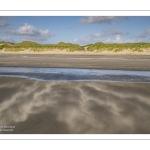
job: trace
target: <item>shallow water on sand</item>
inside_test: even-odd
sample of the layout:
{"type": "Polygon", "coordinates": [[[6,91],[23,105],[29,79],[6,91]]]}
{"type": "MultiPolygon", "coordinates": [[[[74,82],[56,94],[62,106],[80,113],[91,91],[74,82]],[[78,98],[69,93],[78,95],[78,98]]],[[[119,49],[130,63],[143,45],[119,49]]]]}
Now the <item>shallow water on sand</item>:
{"type": "MultiPolygon", "coordinates": [[[[126,133],[131,134],[135,133],[142,134],[140,133],[150,134],[150,127],[149,129],[150,122],[150,83],[109,82],[93,81],[80,82],[72,81],[73,82],[51,81],[44,82],[40,81],[17,78],[0,77],[0,129],[1,129],[0,133],[4,134],[9,133],[13,134],[14,133],[27,133],[34,134],[32,133],[51,134],[80,134],[108,134],[119,133],[123,134],[126,133]],[[12,131],[3,131],[2,126],[16,126],[12,131]]],[[[27,68],[26,72],[31,70],[27,68]]]]}
{"type": "Polygon", "coordinates": [[[150,82],[150,71],[137,71],[117,70],[110,70],[90,69],[80,69],[60,68],[35,68],[15,67],[0,67],[0,76],[17,77],[19,77],[33,79],[45,81],[51,80],[52,81],[56,80],[79,81],[90,81],[99,80],[116,81],[135,82],[150,82]]]}

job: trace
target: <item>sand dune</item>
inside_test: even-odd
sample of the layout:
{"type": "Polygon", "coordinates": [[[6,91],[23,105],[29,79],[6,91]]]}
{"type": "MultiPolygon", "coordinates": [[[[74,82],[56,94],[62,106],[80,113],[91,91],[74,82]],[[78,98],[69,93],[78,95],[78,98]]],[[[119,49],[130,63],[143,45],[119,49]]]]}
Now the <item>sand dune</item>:
{"type": "Polygon", "coordinates": [[[2,50],[1,49],[0,54],[66,54],[64,55],[71,54],[81,54],[92,55],[90,54],[95,55],[150,55],[150,50],[143,50],[143,52],[132,51],[130,50],[125,50],[117,52],[111,51],[96,51],[98,50],[92,51],[78,51],[68,52],[68,51],[64,49],[65,50],[54,49],[56,50],[49,50],[49,51],[47,50],[43,51],[45,50],[35,52],[27,49],[28,50],[18,51],[19,52],[11,51],[13,52],[9,51],[2,50]]]}

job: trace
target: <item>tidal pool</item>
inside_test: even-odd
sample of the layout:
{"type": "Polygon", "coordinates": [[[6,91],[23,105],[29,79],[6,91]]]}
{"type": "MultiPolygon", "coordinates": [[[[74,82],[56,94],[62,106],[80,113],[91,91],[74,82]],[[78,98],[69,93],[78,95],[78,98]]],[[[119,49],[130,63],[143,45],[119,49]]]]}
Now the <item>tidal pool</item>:
{"type": "Polygon", "coordinates": [[[116,81],[137,82],[150,82],[150,71],[137,71],[117,70],[110,70],[90,69],[80,69],[60,68],[33,68],[13,67],[0,67],[0,76],[17,77],[27,78],[32,79],[46,81],[50,80],[57,81],[55,80],[79,81],[92,81],[97,80],[116,81]]]}

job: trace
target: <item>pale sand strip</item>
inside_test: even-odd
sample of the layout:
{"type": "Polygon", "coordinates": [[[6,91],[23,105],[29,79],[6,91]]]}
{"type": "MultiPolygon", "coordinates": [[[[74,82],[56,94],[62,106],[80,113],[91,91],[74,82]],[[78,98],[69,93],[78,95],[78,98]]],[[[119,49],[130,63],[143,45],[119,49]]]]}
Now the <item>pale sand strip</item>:
{"type": "Polygon", "coordinates": [[[150,55],[150,50],[143,50],[143,52],[139,52],[135,51],[134,52],[129,50],[124,50],[119,52],[109,51],[105,51],[99,52],[101,51],[96,51],[96,50],[91,52],[89,51],[79,51],[69,52],[66,50],[62,50],[54,49],[56,50],[42,51],[38,52],[34,52],[30,50],[26,50],[17,52],[13,51],[14,52],[1,50],[0,53],[1,54],[67,54],[65,55],[70,54],[81,54],[92,55],[90,54],[95,55],[150,55]]]}

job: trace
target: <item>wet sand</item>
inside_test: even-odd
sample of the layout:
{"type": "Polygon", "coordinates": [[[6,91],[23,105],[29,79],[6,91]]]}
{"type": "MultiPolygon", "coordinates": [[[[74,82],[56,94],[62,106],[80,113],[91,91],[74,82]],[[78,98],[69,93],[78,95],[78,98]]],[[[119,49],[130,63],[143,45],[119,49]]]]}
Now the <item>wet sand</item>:
{"type": "Polygon", "coordinates": [[[146,71],[150,70],[150,55],[99,55],[101,54],[90,55],[84,54],[86,55],[80,54],[1,54],[0,57],[0,66],[8,66],[31,67],[42,67],[61,68],[87,68],[106,69],[126,70],[146,70],[146,71]]]}
{"type": "Polygon", "coordinates": [[[9,133],[14,134],[16,133],[21,134],[39,134],[87,134],[150,134],[150,83],[136,83],[114,82],[103,82],[99,81],[95,82],[91,81],[83,82],[64,82],[60,81],[56,82],[44,82],[40,81],[23,79],[19,78],[12,78],[0,77],[0,127],[2,130],[2,126],[16,126],[12,131],[0,131],[0,133],[5,134],[9,133]]]}

